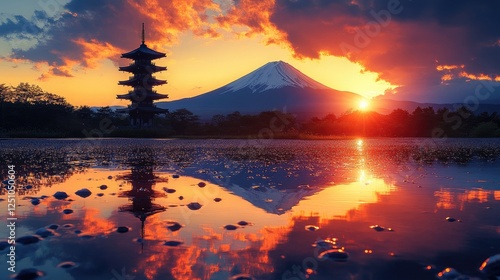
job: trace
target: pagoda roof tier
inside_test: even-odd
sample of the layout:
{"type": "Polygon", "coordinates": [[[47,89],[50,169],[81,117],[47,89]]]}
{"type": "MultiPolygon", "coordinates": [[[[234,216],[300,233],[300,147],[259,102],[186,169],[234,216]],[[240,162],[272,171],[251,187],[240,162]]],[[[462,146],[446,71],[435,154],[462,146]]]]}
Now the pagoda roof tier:
{"type": "Polygon", "coordinates": [[[146,65],[134,63],[128,66],[119,67],[120,72],[121,71],[131,72],[133,73],[135,72],[152,73],[167,70],[167,67],[159,66],[157,66],[153,64],[146,65]]]}
{"type": "Polygon", "coordinates": [[[127,53],[122,54],[121,58],[127,58],[135,60],[145,59],[147,60],[158,59],[166,56],[166,54],[164,53],[158,52],[149,48],[148,48],[146,44],[142,43],[139,48],[138,48],[127,53]]]}
{"type": "Polygon", "coordinates": [[[139,105],[139,107],[119,109],[115,110],[119,113],[128,113],[136,111],[142,112],[155,113],[164,113],[168,112],[168,109],[163,109],[153,106],[154,107],[147,106],[149,107],[140,107],[139,105]]]}
{"type": "Polygon", "coordinates": [[[143,77],[132,77],[131,79],[124,81],[119,81],[118,85],[135,86],[144,86],[148,85],[149,86],[162,85],[167,84],[167,81],[163,80],[159,80],[153,77],[148,77],[146,81],[145,81],[143,77]]]}
{"type": "MultiPolygon", "coordinates": [[[[145,98],[142,96],[144,96],[142,92],[137,93],[135,92],[129,92],[128,94],[118,95],[117,94],[117,99],[125,99],[132,100],[140,98],[145,98]]],[[[159,94],[155,92],[150,91],[149,90],[145,96],[151,100],[157,100],[161,99],[168,98],[168,95],[164,94],[159,94]]]]}

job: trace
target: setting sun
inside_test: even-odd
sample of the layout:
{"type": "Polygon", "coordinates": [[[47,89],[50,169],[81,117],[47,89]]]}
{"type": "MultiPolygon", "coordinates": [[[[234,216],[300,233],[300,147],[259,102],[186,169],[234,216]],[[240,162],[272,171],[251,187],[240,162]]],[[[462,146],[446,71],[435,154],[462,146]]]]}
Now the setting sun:
{"type": "Polygon", "coordinates": [[[366,100],[361,100],[358,105],[358,106],[361,111],[365,111],[367,110],[369,106],[369,102],[366,100]]]}

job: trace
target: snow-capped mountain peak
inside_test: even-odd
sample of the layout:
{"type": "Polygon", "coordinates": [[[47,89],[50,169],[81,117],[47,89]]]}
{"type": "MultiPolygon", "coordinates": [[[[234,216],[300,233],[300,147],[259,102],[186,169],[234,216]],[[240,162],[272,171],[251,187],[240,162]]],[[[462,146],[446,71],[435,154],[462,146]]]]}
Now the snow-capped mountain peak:
{"type": "Polygon", "coordinates": [[[224,86],[225,91],[222,93],[239,91],[237,90],[248,88],[253,92],[261,92],[266,90],[287,87],[322,89],[330,89],[330,88],[310,78],[286,62],[280,61],[273,61],[275,62],[270,62],[264,65],[252,72],[224,86]]]}

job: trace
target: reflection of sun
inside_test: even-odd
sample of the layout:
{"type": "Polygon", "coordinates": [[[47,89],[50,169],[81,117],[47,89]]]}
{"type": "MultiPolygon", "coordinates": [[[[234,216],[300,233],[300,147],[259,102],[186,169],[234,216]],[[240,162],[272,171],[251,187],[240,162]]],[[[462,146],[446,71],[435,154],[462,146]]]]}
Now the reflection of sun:
{"type": "Polygon", "coordinates": [[[369,106],[369,102],[366,100],[361,100],[358,105],[358,106],[361,111],[365,111],[367,110],[369,106]]]}

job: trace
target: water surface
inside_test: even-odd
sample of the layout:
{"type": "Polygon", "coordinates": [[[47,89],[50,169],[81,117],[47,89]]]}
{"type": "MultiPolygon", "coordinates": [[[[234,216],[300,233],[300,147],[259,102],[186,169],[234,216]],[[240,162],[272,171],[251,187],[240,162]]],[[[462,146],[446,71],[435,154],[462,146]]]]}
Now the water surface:
{"type": "MultiPolygon", "coordinates": [[[[56,224],[53,234],[34,244],[16,246],[17,270],[35,268],[45,273],[44,279],[226,279],[242,274],[261,279],[435,279],[440,271],[449,267],[476,279],[488,279],[478,269],[485,259],[500,252],[500,140],[448,140],[436,143],[429,139],[365,139],[326,141],[268,140],[140,140],[118,139],[90,140],[69,139],[65,140],[0,140],[2,162],[16,165],[19,186],[32,185],[31,189],[17,191],[17,237],[34,234],[37,230],[56,224]],[[328,248],[312,245],[321,240],[329,240],[329,246],[348,252],[348,261],[342,262],[319,257],[328,248]],[[59,191],[65,191],[70,197],[59,200],[52,196],[59,191]],[[91,196],[81,197],[74,193],[84,188],[90,190],[91,196]],[[74,262],[74,267],[64,268],[57,265],[67,261],[74,262]],[[125,227],[128,232],[117,232],[117,227],[125,227]],[[41,204],[33,205],[33,198],[38,198],[41,204]],[[447,216],[453,218],[455,222],[446,221],[447,216]]],[[[5,221],[7,202],[2,199],[0,218],[5,221]]],[[[11,275],[4,268],[0,273],[2,280],[11,275]]],[[[3,250],[0,261],[5,264],[8,250],[3,250]]],[[[2,168],[2,180],[6,179],[6,168],[2,168]]],[[[7,229],[1,228],[1,236],[7,236],[7,229]]],[[[8,197],[2,187],[2,198],[8,197]]]]}

